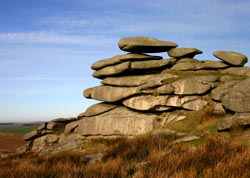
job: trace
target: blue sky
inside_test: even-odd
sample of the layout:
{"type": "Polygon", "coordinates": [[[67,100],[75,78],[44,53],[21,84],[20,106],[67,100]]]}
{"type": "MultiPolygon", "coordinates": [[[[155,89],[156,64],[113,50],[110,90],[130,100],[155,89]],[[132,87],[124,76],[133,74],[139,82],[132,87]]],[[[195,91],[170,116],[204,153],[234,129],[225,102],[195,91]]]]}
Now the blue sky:
{"type": "MultiPolygon", "coordinates": [[[[203,54],[196,57],[201,60],[206,59],[218,60],[211,54],[217,50],[230,50],[240,52],[249,57],[250,53],[250,20],[250,1],[246,0],[154,0],[107,0],[103,1],[97,0],[20,0],[2,0],[0,8],[0,122],[49,120],[60,117],[76,116],[96,101],[83,98],[82,91],[87,88],[98,85],[100,81],[91,77],[92,71],[89,66],[98,60],[125,53],[119,50],[117,43],[121,37],[136,36],[149,36],[164,40],[178,43],[180,47],[195,47],[203,50],[203,54]]],[[[162,57],[167,58],[167,53],[161,53],[162,57]]]]}

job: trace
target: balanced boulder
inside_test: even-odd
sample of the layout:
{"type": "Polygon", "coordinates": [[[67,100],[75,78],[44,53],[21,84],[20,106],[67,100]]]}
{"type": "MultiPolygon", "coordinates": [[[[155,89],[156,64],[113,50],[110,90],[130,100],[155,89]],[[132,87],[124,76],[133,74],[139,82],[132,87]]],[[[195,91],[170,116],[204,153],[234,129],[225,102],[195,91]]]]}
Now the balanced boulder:
{"type": "Polygon", "coordinates": [[[139,36],[141,37],[133,37],[123,38],[119,41],[118,45],[121,50],[136,53],[150,53],[161,52],[165,52],[173,48],[178,46],[176,43],[158,40],[158,39],[147,37],[143,37],[139,36]]]}
{"type": "Polygon", "coordinates": [[[240,53],[231,51],[217,51],[213,53],[214,56],[224,61],[229,64],[233,65],[234,66],[242,66],[246,63],[247,63],[248,60],[246,56],[240,53]]]}

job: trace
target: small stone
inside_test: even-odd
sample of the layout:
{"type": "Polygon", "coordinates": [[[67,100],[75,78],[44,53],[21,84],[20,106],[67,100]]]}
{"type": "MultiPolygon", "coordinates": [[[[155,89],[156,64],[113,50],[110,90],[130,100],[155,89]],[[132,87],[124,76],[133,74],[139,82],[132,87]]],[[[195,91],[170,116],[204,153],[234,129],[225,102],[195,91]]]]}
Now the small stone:
{"type": "Polygon", "coordinates": [[[181,138],[180,138],[174,141],[174,143],[188,142],[196,140],[200,138],[201,137],[195,136],[186,136],[181,138]]]}

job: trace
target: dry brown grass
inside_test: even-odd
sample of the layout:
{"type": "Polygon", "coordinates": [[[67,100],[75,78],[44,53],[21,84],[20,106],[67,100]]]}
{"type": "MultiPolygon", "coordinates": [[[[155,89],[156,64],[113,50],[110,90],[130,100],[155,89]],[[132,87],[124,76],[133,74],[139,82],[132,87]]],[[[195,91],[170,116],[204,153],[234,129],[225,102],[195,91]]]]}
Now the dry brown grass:
{"type": "Polygon", "coordinates": [[[1,153],[1,152],[6,153],[14,153],[16,152],[16,148],[21,147],[19,146],[23,146],[27,143],[23,140],[23,135],[19,134],[9,133],[1,133],[0,131],[0,155],[1,153]]]}
{"type": "Polygon", "coordinates": [[[153,136],[149,135],[133,139],[119,139],[110,141],[106,140],[96,140],[90,143],[95,145],[99,143],[106,144],[107,148],[104,154],[104,158],[99,162],[91,164],[85,156],[86,153],[66,152],[39,157],[34,154],[29,154],[9,157],[0,159],[0,178],[12,178],[16,177],[29,178],[78,178],[125,178],[129,177],[138,178],[153,178],[172,177],[176,178],[203,177],[208,178],[235,177],[246,178],[250,177],[250,150],[246,147],[237,142],[223,140],[217,135],[208,138],[201,144],[195,147],[191,144],[170,144],[177,137],[174,135],[161,135],[153,136]]]}

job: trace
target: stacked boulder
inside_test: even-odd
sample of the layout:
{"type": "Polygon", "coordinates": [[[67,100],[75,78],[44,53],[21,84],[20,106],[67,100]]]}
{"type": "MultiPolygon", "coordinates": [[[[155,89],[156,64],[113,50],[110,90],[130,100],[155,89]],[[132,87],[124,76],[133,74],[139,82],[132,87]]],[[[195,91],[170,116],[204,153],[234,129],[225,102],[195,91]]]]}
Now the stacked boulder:
{"type": "MultiPolygon", "coordinates": [[[[206,60],[201,61],[194,58],[197,55],[203,52],[196,48],[178,48],[176,43],[163,41],[148,37],[130,37],[121,39],[118,44],[120,49],[128,53],[101,60],[94,63],[91,67],[94,70],[93,77],[101,79],[101,85],[84,90],[84,97],[101,101],[100,103],[90,106],[85,112],[81,114],[75,119],[68,120],[64,118],[64,125],[62,131],[58,135],[57,143],[62,142],[72,135],[76,136],[75,140],[87,137],[101,136],[105,137],[116,136],[133,136],[148,133],[171,122],[179,121],[186,118],[185,113],[203,110],[208,107],[211,108],[213,113],[222,115],[228,113],[231,115],[235,113],[243,113],[244,119],[250,110],[250,67],[243,67],[247,61],[247,57],[237,52],[225,51],[215,51],[213,55],[222,61],[206,60]],[[147,53],[159,53],[162,52],[167,53],[170,57],[164,60],[161,56],[149,55],[147,53]]],[[[25,139],[33,143],[39,138],[54,134],[49,132],[48,124],[39,130],[39,129],[32,134],[25,139]]],[[[218,124],[218,130],[222,130],[229,129],[231,126],[227,120],[218,124]]]]}

